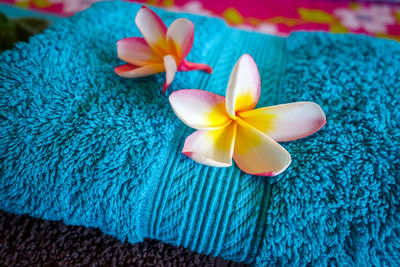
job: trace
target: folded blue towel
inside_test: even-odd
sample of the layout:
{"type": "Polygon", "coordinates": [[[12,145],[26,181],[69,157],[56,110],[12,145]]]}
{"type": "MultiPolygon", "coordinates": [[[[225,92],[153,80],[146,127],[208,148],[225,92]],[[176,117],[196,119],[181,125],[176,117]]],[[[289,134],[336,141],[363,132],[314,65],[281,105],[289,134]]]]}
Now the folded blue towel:
{"type": "Polygon", "coordinates": [[[168,26],[177,17],[186,17],[195,23],[194,47],[187,60],[206,63],[214,67],[214,74],[210,75],[200,72],[177,73],[169,91],[185,88],[200,88],[224,95],[231,70],[237,59],[244,53],[252,55],[259,67],[262,84],[260,106],[297,101],[314,101],[322,107],[327,117],[327,124],[323,129],[309,137],[282,145],[292,154],[292,164],[282,175],[270,178],[246,175],[237,167],[217,168],[200,165],[180,153],[186,136],[193,131],[176,118],[162,90],[164,74],[138,79],[126,79],[117,76],[112,69],[122,63],[117,57],[116,42],[122,38],[141,35],[134,24],[134,17],[140,6],[123,2],[106,2],[58,23],[46,31],[0,56],[0,208],[6,211],[97,228],[122,240],[138,242],[148,237],[227,259],[263,265],[338,265],[343,266],[400,265],[400,43],[356,35],[335,35],[324,33],[295,33],[287,39],[232,29],[218,19],[156,10],[168,26]]]}

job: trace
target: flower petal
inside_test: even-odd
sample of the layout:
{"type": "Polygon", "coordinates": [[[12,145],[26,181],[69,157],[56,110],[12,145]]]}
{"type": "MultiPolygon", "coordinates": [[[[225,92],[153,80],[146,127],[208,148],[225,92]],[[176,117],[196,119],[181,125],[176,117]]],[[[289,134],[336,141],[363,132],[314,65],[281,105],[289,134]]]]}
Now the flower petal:
{"type": "Polygon", "coordinates": [[[168,55],[164,57],[164,63],[166,74],[166,79],[163,86],[163,91],[165,94],[166,89],[169,87],[173,80],[175,76],[175,74],[177,70],[177,65],[175,60],[173,56],[169,55],[168,55]]]}
{"type": "Polygon", "coordinates": [[[241,111],[247,111],[252,109],[256,106],[259,99],[260,93],[260,78],[258,69],[256,64],[251,56],[247,54],[243,54],[239,59],[235,65],[232,71],[229,81],[226,96],[226,108],[228,113],[232,118],[236,117],[236,112],[241,111]]]}
{"type": "Polygon", "coordinates": [[[159,65],[153,64],[155,65],[138,66],[130,64],[125,64],[120,66],[119,66],[114,69],[117,74],[122,77],[129,78],[134,78],[143,77],[159,73],[164,71],[164,66],[160,64],[159,65]]]}
{"type": "Polygon", "coordinates": [[[164,23],[158,15],[146,6],[143,6],[138,12],[135,19],[136,24],[143,36],[146,41],[153,50],[160,55],[163,55],[167,48],[166,36],[167,28],[164,23]]]}
{"type": "Polygon", "coordinates": [[[320,106],[312,102],[298,102],[273,106],[258,109],[240,113],[239,116],[249,124],[278,142],[290,141],[302,138],[312,134],[321,129],[325,125],[326,121],[325,115],[320,106]]]}
{"type": "Polygon", "coordinates": [[[204,130],[211,130],[225,126],[231,121],[225,110],[225,98],[222,96],[202,90],[194,89],[186,89],[173,92],[170,96],[169,99],[171,106],[178,118],[187,125],[192,128],[204,130]]]}
{"type": "Polygon", "coordinates": [[[232,123],[227,126],[213,131],[208,131],[198,130],[186,138],[182,153],[198,163],[216,167],[228,167],[232,165],[232,157],[235,137],[236,123],[232,123]]]}
{"type": "Polygon", "coordinates": [[[239,118],[238,121],[233,158],[240,169],[249,174],[264,176],[273,176],[281,173],[290,165],[291,159],[290,154],[281,146],[275,141],[266,135],[251,126],[239,118]]]}
{"type": "Polygon", "coordinates": [[[131,37],[129,38],[122,39],[117,42],[117,47],[118,57],[122,60],[134,65],[142,66],[147,65],[150,63],[155,63],[162,64],[162,60],[151,48],[147,43],[144,38],[136,37],[131,37]]]}
{"type": "Polygon", "coordinates": [[[179,18],[172,23],[169,27],[167,31],[166,36],[167,42],[171,44],[171,46],[175,48],[177,52],[177,57],[182,60],[188,55],[192,47],[194,38],[194,24],[190,21],[184,18],[179,18]]]}
{"type": "Polygon", "coordinates": [[[213,72],[213,69],[208,65],[201,63],[196,63],[190,62],[186,60],[182,60],[180,65],[178,69],[180,71],[185,71],[200,70],[204,71],[210,74],[213,72]]]}

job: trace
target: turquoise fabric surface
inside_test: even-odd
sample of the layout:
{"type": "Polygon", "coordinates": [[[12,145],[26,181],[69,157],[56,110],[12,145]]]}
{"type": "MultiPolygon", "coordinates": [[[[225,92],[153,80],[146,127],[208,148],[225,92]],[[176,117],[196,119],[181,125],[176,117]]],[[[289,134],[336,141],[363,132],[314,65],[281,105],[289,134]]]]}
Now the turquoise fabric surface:
{"type": "Polygon", "coordinates": [[[123,79],[114,73],[113,68],[123,63],[117,58],[116,43],[119,39],[141,35],[134,24],[134,17],[140,6],[123,2],[96,3],[93,8],[61,21],[46,31],[0,56],[0,208],[6,211],[54,220],[62,220],[67,224],[95,227],[122,240],[138,242],[146,238],[155,238],[174,245],[182,245],[196,251],[257,265],[337,265],[341,266],[400,265],[400,95],[400,43],[356,35],[334,35],[326,33],[295,33],[287,39],[233,29],[217,19],[155,10],[168,25],[177,17],[186,17],[195,23],[194,46],[187,60],[209,64],[215,69],[212,75],[199,72],[177,73],[166,95],[162,94],[163,74],[137,79],[123,79]],[[186,88],[199,88],[224,95],[231,70],[236,61],[244,52],[252,55],[259,67],[262,84],[260,106],[299,101],[314,101],[322,107],[327,117],[327,124],[322,130],[304,139],[282,144],[292,155],[292,164],[282,175],[270,178],[246,175],[235,166],[228,168],[214,168],[197,164],[180,153],[185,139],[193,130],[182,124],[169,105],[167,96],[171,91],[186,88]]]}

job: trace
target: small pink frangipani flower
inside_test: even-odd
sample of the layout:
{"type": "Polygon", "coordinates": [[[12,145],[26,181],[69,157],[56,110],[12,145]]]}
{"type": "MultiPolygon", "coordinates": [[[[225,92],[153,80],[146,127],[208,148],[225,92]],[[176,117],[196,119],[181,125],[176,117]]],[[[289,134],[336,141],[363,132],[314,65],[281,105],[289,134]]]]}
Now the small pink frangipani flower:
{"type": "Polygon", "coordinates": [[[280,174],[290,165],[291,156],[278,142],[290,141],[305,137],[321,129],[326,124],[326,118],[320,106],[312,102],[299,102],[254,109],[258,102],[260,95],[260,78],[257,66],[251,56],[245,54],[236,62],[230,77],[225,97],[206,91],[194,89],[185,89],[174,92],[170,95],[169,100],[175,113],[187,126],[198,130],[186,138],[182,153],[199,163],[217,167],[228,167],[232,165],[232,157],[241,170],[249,174],[264,176],[272,176],[280,174]]]}
{"type": "Polygon", "coordinates": [[[194,38],[194,26],[192,22],[184,18],[180,18],[174,21],[168,29],[163,22],[160,17],[144,5],[138,12],[135,19],[136,24],[144,38],[138,37],[132,37],[123,39],[117,42],[117,47],[118,57],[128,63],[115,68],[115,71],[119,76],[127,78],[134,78],[143,77],[163,72],[166,72],[166,80],[163,86],[164,93],[172,82],[177,71],[181,71],[202,70],[212,74],[212,68],[205,64],[189,62],[185,59],[192,47],[194,38]]]}

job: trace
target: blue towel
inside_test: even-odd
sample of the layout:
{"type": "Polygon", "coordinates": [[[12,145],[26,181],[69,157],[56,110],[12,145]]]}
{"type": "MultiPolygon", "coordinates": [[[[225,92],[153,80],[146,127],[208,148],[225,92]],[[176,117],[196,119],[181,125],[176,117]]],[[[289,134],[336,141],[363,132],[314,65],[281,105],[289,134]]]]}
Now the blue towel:
{"type": "Polygon", "coordinates": [[[358,35],[334,35],[326,33],[294,33],[288,39],[232,29],[219,19],[155,10],[168,25],[177,17],[186,17],[195,23],[194,47],[188,57],[190,61],[207,63],[215,69],[212,76],[201,72],[178,73],[167,94],[174,90],[186,88],[198,88],[224,95],[232,67],[243,52],[252,55],[259,67],[262,84],[262,93],[259,106],[299,101],[314,101],[322,107],[327,117],[327,125],[320,131],[304,139],[282,144],[292,155],[292,165],[281,175],[270,178],[246,175],[237,166],[217,168],[200,165],[180,153],[186,136],[194,132],[176,118],[162,90],[164,74],[138,79],[126,79],[117,76],[112,69],[122,63],[117,57],[116,42],[122,38],[140,35],[133,18],[141,6],[124,2],[106,2],[58,23],[46,31],[0,56],[0,209],[50,220],[62,220],[67,224],[97,227],[106,233],[133,243],[148,237],[187,247],[195,251],[258,265],[318,265],[361,266],[400,265],[400,43],[358,35]]]}

